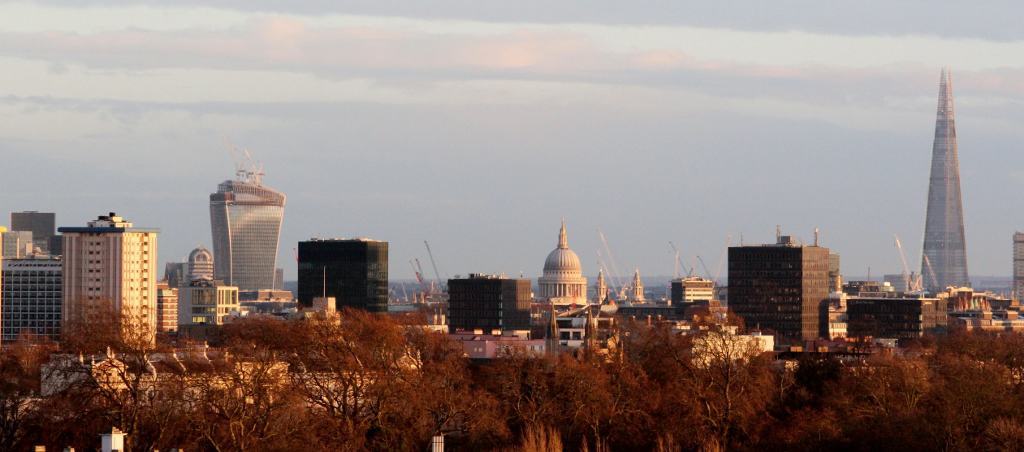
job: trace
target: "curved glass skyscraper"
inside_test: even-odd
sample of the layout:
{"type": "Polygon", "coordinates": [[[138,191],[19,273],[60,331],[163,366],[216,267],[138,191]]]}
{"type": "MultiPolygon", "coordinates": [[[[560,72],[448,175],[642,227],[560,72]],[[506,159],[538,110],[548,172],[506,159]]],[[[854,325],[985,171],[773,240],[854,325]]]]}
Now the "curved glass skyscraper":
{"type": "Polygon", "coordinates": [[[215,270],[215,278],[243,290],[270,289],[274,287],[276,260],[286,198],[284,194],[263,186],[261,181],[262,173],[257,171],[239,171],[237,180],[229,180],[219,184],[218,191],[210,196],[210,208],[215,270]]]}

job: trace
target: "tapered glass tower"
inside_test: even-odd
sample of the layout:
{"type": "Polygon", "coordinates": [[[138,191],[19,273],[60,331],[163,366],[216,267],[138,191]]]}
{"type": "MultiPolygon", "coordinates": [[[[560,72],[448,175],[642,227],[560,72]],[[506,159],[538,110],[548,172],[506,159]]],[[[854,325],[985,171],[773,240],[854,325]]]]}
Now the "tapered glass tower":
{"type": "Polygon", "coordinates": [[[239,170],[237,180],[229,180],[219,184],[217,192],[210,195],[211,226],[214,252],[215,278],[243,290],[273,289],[281,226],[286,198],[284,194],[262,185],[262,172],[258,170],[239,170]]]}
{"type": "Polygon", "coordinates": [[[948,286],[965,286],[969,285],[958,156],[951,77],[948,69],[943,69],[941,74],[928,200],[922,260],[922,272],[927,290],[931,292],[944,290],[948,286]]]}

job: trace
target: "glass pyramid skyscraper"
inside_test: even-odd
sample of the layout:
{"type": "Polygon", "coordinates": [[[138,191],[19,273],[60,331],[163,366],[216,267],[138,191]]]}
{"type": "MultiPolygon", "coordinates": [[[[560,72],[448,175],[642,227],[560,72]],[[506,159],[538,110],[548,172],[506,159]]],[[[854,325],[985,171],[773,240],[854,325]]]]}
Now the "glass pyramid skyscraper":
{"type": "Polygon", "coordinates": [[[926,288],[930,293],[943,290],[948,286],[969,286],[959,167],[951,77],[948,69],[943,69],[941,75],[929,189],[922,259],[922,273],[926,288]]]}

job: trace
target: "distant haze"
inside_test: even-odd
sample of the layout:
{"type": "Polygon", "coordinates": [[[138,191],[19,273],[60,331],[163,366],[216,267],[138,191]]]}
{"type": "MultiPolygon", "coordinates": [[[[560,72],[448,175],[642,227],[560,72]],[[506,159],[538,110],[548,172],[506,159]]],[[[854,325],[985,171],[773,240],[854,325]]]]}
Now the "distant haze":
{"type": "Polygon", "coordinates": [[[279,264],[294,279],[293,247],[307,237],[367,236],[390,241],[392,278],[412,278],[412,257],[433,274],[423,241],[429,240],[443,276],[478,272],[537,275],[556,241],[560,218],[566,218],[570,242],[591,278],[597,273],[598,228],[605,233],[621,274],[671,275],[674,258],[667,242],[678,244],[685,264],[703,274],[697,254],[715,271],[725,244],[771,242],[777,226],[809,242],[820,227],[822,244],[841,253],[844,274],[899,273],[901,264],[892,237],[899,233],[914,271],[920,258],[940,66],[952,68],[971,275],[1009,275],[1013,230],[1024,229],[1024,190],[1024,32],[1018,23],[1024,8],[1017,3],[860,2],[845,7],[809,1],[707,3],[586,1],[538,2],[227,1],[210,8],[201,2],[55,1],[0,3],[0,128],[0,210],[56,211],[59,226],[78,225],[113,210],[139,225],[160,228],[160,262],[182,260],[195,245],[210,245],[208,197],[234,170],[225,142],[249,149],[266,166],[265,184],[288,194],[279,264]]]}

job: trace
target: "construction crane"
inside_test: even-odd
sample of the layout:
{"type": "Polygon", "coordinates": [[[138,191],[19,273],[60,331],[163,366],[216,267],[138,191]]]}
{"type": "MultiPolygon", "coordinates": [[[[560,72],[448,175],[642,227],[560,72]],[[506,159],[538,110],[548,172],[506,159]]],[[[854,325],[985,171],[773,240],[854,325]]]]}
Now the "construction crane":
{"type": "Polygon", "coordinates": [[[406,286],[404,282],[400,282],[402,283],[399,283],[403,293],[403,299],[405,303],[409,303],[410,302],[407,290],[406,291],[406,286]]]}
{"type": "Polygon", "coordinates": [[[618,269],[606,238],[602,231],[599,228],[597,231],[608,256],[608,262],[610,265],[612,271],[610,276],[613,278],[613,284],[623,288],[625,284],[621,278],[620,278],[618,269]]]}
{"type": "Polygon", "coordinates": [[[731,234],[727,236],[725,246],[722,251],[719,258],[715,274],[712,280],[715,284],[718,284],[720,279],[723,268],[724,263],[726,262],[727,254],[728,250],[731,245],[731,234]]]}
{"type": "Polygon", "coordinates": [[[674,277],[678,279],[681,275],[680,272],[682,265],[680,258],[680,252],[673,242],[669,240],[669,244],[674,253],[674,277]]]}
{"type": "Polygon", "coordinates": [[[245,149],[241,149],[236,146],[229,140],[225,138],[225,144],[234,163],[236,171],[236,175],[238,179],[258,185],[262,185],[262,177],[265,175],[262,164],[254,160],[250,152],[245,149]]]}
{"type": "Polygon", "coordinates": [[[703,268],[708,279],[709,279],[713,278],[705,262],[702,258],[702,257],[698,255],[697,258],[703,268]]]}
{"type": "Polygon", "coordinates": [[[443,287],[437,265],[431,249],[428,242],[424,239],[424,243],[434,271],[436,283],[438,288],[443,287]]]}
{"type": "Polygon", "coordinates": [[[922,291],[921,282],[921,277],[915,277],[914,273],[910,271],[903,247],[899,238],[898,235],[894,234],[895,241],[895,245],[899,252],[902,266],[902,278],[904,281],[908,292],[914,293],[922,291]]]}
{"type": "Polygon", "coordinates": [[[609,290],[609,294],[618,294],[618,290],[616,285],[616,281],[611,277],[612,273],[609,268],[603,257],[601,252],[599,248],[596,253],[598,258],[599,269],[604,271],[604,273],[609,276],[606,280],[606,284],[609,290]]]}
{"type": "Polygon", "coordinates": [[[426,293],[428,292],[429,288],[423,276],[423,271],[418,258],[414,258],[409,261],[412,268],[417,281],[419,283],[421,292],[426,293]]]}
{"type": "Polygon", "coordinates": [[[928,258],[927,254],[922,254],[923,258],[923,262],[924,262],[927,269],[932,280],[933,286],[939,289],[938,286],[939,284],[935,273],[929,258],[928,258]]]}

